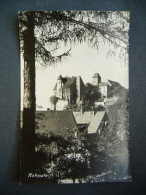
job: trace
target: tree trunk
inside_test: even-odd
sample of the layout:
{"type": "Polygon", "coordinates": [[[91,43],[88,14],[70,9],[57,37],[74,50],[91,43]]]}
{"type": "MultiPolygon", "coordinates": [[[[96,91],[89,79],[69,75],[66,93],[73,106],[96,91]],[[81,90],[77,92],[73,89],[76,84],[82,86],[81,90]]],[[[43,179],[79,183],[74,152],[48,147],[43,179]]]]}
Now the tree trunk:
{"type": "Polygon", "coordinates": [[[23,105],[23,121],[22,140],[21,147],[22,151],[21,158],[22,164],[21,171],[21,179],[25,182],[29,179],[28,177],[28,173],[32,173],[33,171],[33,163],[35,162],[34,158],[35,146],[35,101],[36,103],[35,96],[35,47],[34,26],[34,13],[32,12],[28,14],[27,15],[27,21],[28,25],[26,29],[23,34],[24,48],[24,73],[23,71],[24,77],[24,84],[23,105]]]}

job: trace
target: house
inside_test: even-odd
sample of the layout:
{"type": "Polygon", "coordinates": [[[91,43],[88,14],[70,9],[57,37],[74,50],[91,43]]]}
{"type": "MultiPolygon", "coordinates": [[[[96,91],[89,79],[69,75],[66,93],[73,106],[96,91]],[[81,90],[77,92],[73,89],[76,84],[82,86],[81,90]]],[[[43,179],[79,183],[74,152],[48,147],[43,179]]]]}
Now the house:
{"type": "Polygon", "coordinates": [[[89,111],[87,112],[82,112],[84,113],[80,112],[73,112],[74,117],[75,117],[76,122],[80,130],[81,131],[85,131],[87,129],[90,122],[92,118],[93,116],[94,118],[94,111],[89,111]]]}
{"type": "Polygon", "coordinates": [[[83,98],[80,102],[81,106],[81,108],[80,112],[73,112],[74,117],[79,128],[79,131],[82,131],[88,134],[92,134],[99,133],[99,135],[102,130],[103,130],[107,123],[107,115],[105,111],[96,111],[96,113],[93,111],[84,111],[84,103],[83,98]]]}
{"type": "Polygon", "coordinates": [[[73,114],[75,118],[77,124],[79,128],[80,129],[84,129],[84,130],[86,129],[87,130],[87,134],[93,134],[97,133],[100,134],[101,132],[107,124],[107,115],[105,111],[97,111],[95,115],[93,111],[89,112],[84,112],[83,114],[80,112],[73,112],[73,114]]]}
{"type": "Polygon", "coordinates": [[[93,134],[97,133],[100,134],[101,132],[107,124],[107,116],[105,111],[97,111],[95,115],[92,118],[88,127],[88,134],[93,134]]]}
{"type": "Polygon", "coordinates": [[[60,99],[65,100],[69,100],[67,101],[71,103],[72,104],[79,103],[81,99],[85,89],[85,86],[83,81],[81,77],[80,76],[72,77],[63,77],[60,75],[57,80],[56,84],[53,90],[54,90],[54,95],[60,99]]]}
{"type": "Polygon", "coordinates": [[[94,112],[92,111],[82,113],[82,112],[62,111],[37,111],[36,114],[36,134],[42,136],[49,137],[52,135],[58,136],[62,136],[65,140],[67,138],[73,137],[77,138],[80,131],[87,129],[86,133],[89,134],[100,133],[106,125],[107,123],[106,111],[98,111],[94,116],[94,112]]]}
{"type": "Polygon", "coordinates": [[[89,124],[91,120],[94,115],[94,111],[89,111],[87,112],[82,113],[80,112],[73,112],[73,114],[75,118],[77,124],[80,125],[84,125],[89,124]]]}
{"type": "Polygon", "coordinates": [[[37,111],[36,114],[36,134],[41,135],[48,137],[49,137],[52,135],[62,136],[62,137],[66,138],[69,136],[76,136],[78,131],[78,127],[77,125],[73,114],[72,111],[37,111]]]}

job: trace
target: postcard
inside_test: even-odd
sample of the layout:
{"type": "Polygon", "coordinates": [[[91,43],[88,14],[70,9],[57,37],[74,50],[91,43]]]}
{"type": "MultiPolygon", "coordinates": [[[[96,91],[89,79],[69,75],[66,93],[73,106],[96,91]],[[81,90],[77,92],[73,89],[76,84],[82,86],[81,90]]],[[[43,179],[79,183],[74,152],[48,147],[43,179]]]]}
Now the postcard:
{"type": "Polygon", "coordinates": [[[21,183],[46,183],[67,184],[107,182],[127,182],[131,181],[130,169],[129,140],[129,52],[129,34],[130,12],[126,11],[22,11],[18,13],[19,25],[20,44],[21,88],[20,127],[20,179],[21,183]]]}

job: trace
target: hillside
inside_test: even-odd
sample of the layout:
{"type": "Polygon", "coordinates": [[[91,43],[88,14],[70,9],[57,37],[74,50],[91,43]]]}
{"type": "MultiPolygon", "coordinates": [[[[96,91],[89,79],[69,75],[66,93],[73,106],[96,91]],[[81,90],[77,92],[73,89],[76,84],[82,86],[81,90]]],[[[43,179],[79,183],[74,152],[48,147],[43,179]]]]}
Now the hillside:
{"type": "Polygon", "coordinates": [[[125,178],[125,180],[129,178],[125,177],[128,175],[127,170],[128,172],[129,164],[129,153],[128,149],[129,137],[129,103],[128,90],[123,87],[119,84],[118,83],[114,83],[114,87],[112,88],[110,92],[111,98],[107,99],[106,105],[106,109],[108,116],[109,120],[109,124],[106,130],[108,134],[107,137],[109,141],[107,143],[108,159],[107,168],[115,171],[115,175],[116,173],[115,177],[119,179],[119,180],[125,178]]]}
{"type": "Polygon", "coordinates": [[[109,80],[108,80],[112,86],[108,87],[108,98],[110,98],[114,96],[120,96],[122,92],[123,92],[127,93],[129,91],[123,87],[117,82],[109,80]]]}
{"type": "Polygon", "coordinates": [[[92,165],[94,176],[92,174],[92,182],[105,181],[129,181],[129,150],[128,152],[129,146],[128,147],[129,139],[129,117],[128,94],[128,90],[123,87],[117,82],[113,82],[112,88],[110,88],[110,96],[112,97],[107,98],[107,103],[106,101],[105,109],[107,113],[108,119],[108,124],[101,135],[87,137],[87,144],[90,150],[91,147],[92,161],[92,165]]]}

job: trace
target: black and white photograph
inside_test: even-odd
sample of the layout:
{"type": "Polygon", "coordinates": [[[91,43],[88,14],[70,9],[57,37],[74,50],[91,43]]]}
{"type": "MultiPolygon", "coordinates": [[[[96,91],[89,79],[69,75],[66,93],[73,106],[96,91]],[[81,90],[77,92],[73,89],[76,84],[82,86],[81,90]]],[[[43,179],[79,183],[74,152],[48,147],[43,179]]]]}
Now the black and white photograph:
{"type": "Polygon", "coordinates": [[[131,181],[130,166],[129,141],[129,41],[130,11],[21,11],[18,13],[19,27],[20,53],[21,84],[20,116],[20,183],[46,183],[69,184],[108,182],[127,182],[131,181]]]}

